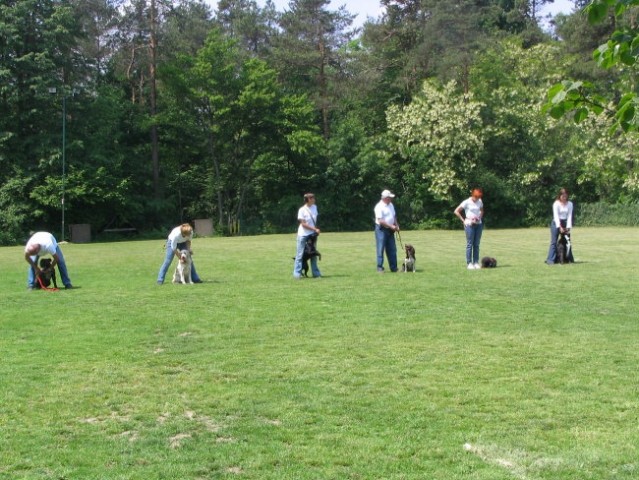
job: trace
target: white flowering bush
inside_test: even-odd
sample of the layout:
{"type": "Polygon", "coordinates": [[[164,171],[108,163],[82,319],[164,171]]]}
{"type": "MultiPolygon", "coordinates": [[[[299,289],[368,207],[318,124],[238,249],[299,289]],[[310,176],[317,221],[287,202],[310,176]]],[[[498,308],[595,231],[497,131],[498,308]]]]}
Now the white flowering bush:
{"type": "Polygon", "coordinates": [[[416,95],[411,103],[405,107],[391,106],[387,111],[388,128],[396,143],[397,152],[406,162],[404,166],[408,183],[421,183],[434,198],[441,200],[450,200],[455,190],[468,190],[468,181],[476,164],[477,156],[483,147],[482,122],[480,115],[481,103],[473,100],[472,94],[458,93],[455,82],[450,82],[440,88],[433,81],[425,81],[421,93],[416,95]]]}

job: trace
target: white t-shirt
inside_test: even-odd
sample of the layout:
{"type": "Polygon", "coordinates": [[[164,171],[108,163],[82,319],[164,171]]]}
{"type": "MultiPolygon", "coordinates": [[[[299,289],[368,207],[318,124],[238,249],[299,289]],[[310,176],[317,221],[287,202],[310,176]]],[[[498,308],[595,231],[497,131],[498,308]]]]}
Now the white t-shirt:
{"type": "Polygon", "coordinates": [[[380,226],[380,219],[384,222],[389,225],[395,225],[396,221],[396,214],[393,203],[386,204],[382,199],[376,205],[374,209],[375,217],[375,223],[380,226]]]}
{"type": "Polygon", "coordinates": [[[311,226],[316,228],[316,222],[318,214],[318,210],[316,205],[311,205],[310,207],[304,204],[298,211],[297,217],[300,222],[298,229],[297,236],[306,236],[310,234],[315,233],[314,230],[305,229],[302,225],[302,221],[311,226]]]}
{"type": "Polygon", "coordinates": [[[569,201],[564,205],[557,199],[553,204],[553,219],[557,228],[559,228],[561,219],[566,221],[566,228],[571,229],[572,227],[573,205],[571,201],[569,201]]]}
{"type": "Polygon", "coordinates": [[[176,251],[178,243],[184,243],[192,240],[192,235],[187,236],[183,236],[181,232],[181,225],[173,229],[168,236],[168,240],[167,244],[171,250],[176,251]]]}
{"type": "Polygon", "coordinates": [[[52,255],[56,254],[57,247],[57,243],[55,239],[51,233],[45,232],[37,232],[29,239],[26,245],[25,250],[25,254],[30,246],[36,244],[40,245],[40,249],[36,256],[42,256],[46,254],[52,255]]]}
{"type": "Polygon", "coordinates": [[[460,204],[458,208],[464,209],[465,214],[465,218],[470,220],[477,224],[482,224],[481,216],[482,217],[481,211],[483,208],[483,203],[481,199],[474,201],[472,197],[469,197],[460,204]]]}

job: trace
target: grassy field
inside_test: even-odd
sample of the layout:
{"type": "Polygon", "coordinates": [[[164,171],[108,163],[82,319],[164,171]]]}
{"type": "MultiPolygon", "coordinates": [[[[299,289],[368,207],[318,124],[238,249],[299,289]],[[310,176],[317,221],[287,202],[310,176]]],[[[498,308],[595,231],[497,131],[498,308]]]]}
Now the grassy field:
{"type": "Polygon", "coordinates": [[[0,248],[0,479],[528,479],[639,479],[639,325],[637,321],[639,229],[575,229],[573,236],[576,265],[545,266],[548,230],[485,230],[481,253],[499,259],[497,270],[466,271],[463,231],[402,232],[402,240],[417,247],[417,274],[376,274],[373,232],[320,235],[322,279],[292,280],[295,235],[194,239],[195,261],[204,284],[188,286],[154,283],[163,255],[162,240],[62,246],[75,290],[54,292],[27,291],[23,247],[0,248]]]}

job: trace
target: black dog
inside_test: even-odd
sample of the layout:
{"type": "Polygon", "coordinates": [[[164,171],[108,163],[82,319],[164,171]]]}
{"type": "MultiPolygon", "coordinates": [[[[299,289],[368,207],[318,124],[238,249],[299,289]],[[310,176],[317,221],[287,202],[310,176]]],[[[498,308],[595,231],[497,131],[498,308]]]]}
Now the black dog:
{"type": "Polygon", "coordinates": [[[496,268],[497,266],[497,261],[495,258],[491,257],[483,257],[481,260],[481,268],[496,268]]]}
{"type": "Polygon", "coordinates": [[[51,267],[52,263],[52,259],[48,258],[41,258],[39,262],[39,266],[41,271],[38,276],[40,280],[39,282],[36,282],[36,288],[48,288],[53,282],[54,288],[57,288],[57,281],[55,269],[51,267]]]}
{"type": "Polygon", "coordinates": [[[558,234],[556,245],[556,251],[557,259],[556,263],[562,264],[566,264],[574,261],[571,252],[570,248],[571,244],[569,231],[565,231],[558,234]]]}
{"type": "Polygon", "coordinates": [[[405,244],[405,250],[406,256],[403,263],[402,268],[402,272],[409,272],[409,271],[414,273],[416,270],[416,265],[415,248],[410,244],[405,244]]]}
{"type": "Polygon", "coordinates": [[[309,260],[314,257],[318,257],[321,261],[321,253],[316,249],[317,235],[313,234],[308,237],[304,250],[302,261],[302,266],[303,276],[308,277],[307,273],[309,269],[309,260]]]}

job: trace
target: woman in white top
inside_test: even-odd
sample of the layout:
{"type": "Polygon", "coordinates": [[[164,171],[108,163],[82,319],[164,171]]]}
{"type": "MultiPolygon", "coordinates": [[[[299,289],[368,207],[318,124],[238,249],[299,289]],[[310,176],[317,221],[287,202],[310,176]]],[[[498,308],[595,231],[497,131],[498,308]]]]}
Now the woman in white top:
{"type": "Polygon", "coordinates": [[[466,261],[468,270],[480,269],[479,258],[479,252],[480,242],[483,230],[483,220],[484,211],[482,199],[483,192],[481,188],[474,188],[469,198],[465,200],[455,209],[454,213],[463,223],[467,241],[466,248],[466,261]],[[462,211],[465,213],[462,217],[462,211]]]}
{"type": "MultiPolygon", "coordinates": [[[[193,235],[193,229],[190,224],[185,223],[172,229],[167,239],[166,244],[165,259],[160,269],[157,279],[157,284],[162,285],[166,275],[174,257],[180,258],[180,251],[184,249],[191,251],[191,242],[193,235]]],[[[191,276],[194,283],[203,283],[196,271],[194,262],[191,266],[191,276]]]]}
{"type": "MultiPolygon", "coordinates": [[[[552,206],[553,216],[550,226],[551,237],[549,250],[546,263],[550,265],[555,264],[557,255],[556,244],[560,233],[569,233],[572,227],[573,215],[573,203],[569,200],[569,196],[568,192],[565,188],[561,188],[557,197],[552,206]]],[[[571,250],[567,261],[574,262],[574,258],[571,250]]]]}

